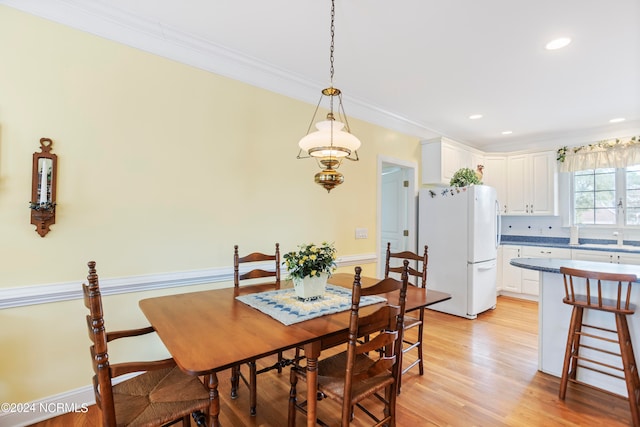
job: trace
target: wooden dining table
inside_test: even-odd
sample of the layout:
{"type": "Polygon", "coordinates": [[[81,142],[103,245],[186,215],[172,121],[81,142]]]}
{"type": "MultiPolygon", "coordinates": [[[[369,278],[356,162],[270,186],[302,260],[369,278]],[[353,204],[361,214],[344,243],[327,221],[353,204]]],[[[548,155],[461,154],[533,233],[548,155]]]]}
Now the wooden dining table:
{"type": "MultiPolygon", "coordinates": [[[[308,402],[307,426],[316,426],[316,410],[317,362],[322,350],[346,342],[349,323],[349,311],[338,312],[293,324],[288,326],[236,299],[237,295],[273,290],[273,283],[261,284],[155,297],[141,300],[139,306],[177,364],[183,371],[191,375],[203,376],[210,395],[210,426],[219,427],[220,405],[217,372],[291,348],[302,347],[307,361],[307,398],[308,402]]],[[[409,286],[406,301],[407,312],[452,298],[447,293],[409,286]]],[[[352,289],[354,274],[337,273],[329,278],[328,283],[352,289]]],[[[380,279],[361,277],[363,288],[375,283],[380,279]]],[[[363,308],[363,310],[374,310],[378,304],[363,308]]],[[[397,296],[388,295],[388,301],[395,301],[397,296]]],[[[281,287],[289,285],[286,280],[281,287]]],[[[288,402],[283,402],[284,409],[288,402]]]]}

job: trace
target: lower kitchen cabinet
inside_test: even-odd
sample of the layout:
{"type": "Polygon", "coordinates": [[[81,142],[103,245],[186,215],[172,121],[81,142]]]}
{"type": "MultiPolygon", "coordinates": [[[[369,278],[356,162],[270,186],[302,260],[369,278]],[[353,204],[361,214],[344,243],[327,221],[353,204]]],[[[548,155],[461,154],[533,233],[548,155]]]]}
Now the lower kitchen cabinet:
{"type": "Polygon", "coordinates": [[[512,266],[509,261],[514,258],[561,258],[572,259],[571,249],[534,246],[524,246],[502,245],[502,282],[499,287],[503,293],[516,297],[521,297],[527,299],[535,299],[539,294],[539,272],[534,270],[530,270],[512,266]]]}
{"type": "Polygon", "coordinates": [[[635,253],[587,250],[573,249],[571,258],[575,260],[580,260],[602,262],[621,264],[625,264],[640,265],[640,254],[635,253]]]}
{"type": "Polygon", "coordinates": [[[502,282],[499,286],[500,290],[503,291],[517,293],[521,293],[522,273],[523,269],[514,266],[510,264],[510,260],[514,258],[520,258],[521,246],[504,245],[502,248],[502,259],[501,263],[502,267],[502,282]]]}
{"type": "MultiPolygon", "coordinates": [[[[522,258],[541,258],[572,259],[571,249],[550,247],[528,246],[522,246],[522,258]]],[[[540,272],[533,270],[523,269],[522,274],[522,287],[521,292],[524,294],[538,296],[539,294],[539,280],[540,272]]]]}
{"type": "Polygon", "coordinates": [[[579,249],[575,249],[533,246],[502,245],[498,251],[500,270],[498,277],[498,291],[502,294],[525,299],[536,299],[539,294],[539,271],[524,269],[512,266],[509,261],[514,258],[546,258],[569,259],[624,264],[640,265],[640,253],[619,252],[579,249]]]}

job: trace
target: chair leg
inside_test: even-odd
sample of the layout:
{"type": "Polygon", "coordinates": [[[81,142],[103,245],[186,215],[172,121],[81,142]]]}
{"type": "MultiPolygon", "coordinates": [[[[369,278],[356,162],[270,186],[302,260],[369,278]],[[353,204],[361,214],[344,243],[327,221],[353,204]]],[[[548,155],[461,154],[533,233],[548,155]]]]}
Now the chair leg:
{"type": "MultiPolygon", "coordinates": [[[[398,363],[399,371],[397,378],[397,384],[396,393],[399,395],[401,391],[401,387],[403,374],[403,368],[404,350],[401,350],[399,354],[399,356],[400,360],[396,363],[398,363]]],[[[404,342],[402,338],[400,341],[400,345],[404,346],[404,342]]]]}
{"type": "Polygon", "coordinates": [[[418,363],[419,371],[419,375],[424,375],[423,352],[423,340],[424,318],[424,309],[421,309],[421,313],[420,317],[421,323],[418,327],[418,343],[419,343],[417,348],[418,352],[419,364],[418,363]]]}
{"type": "MultiPolygon", "coordinates": [[[[396,427],[396,401],[398,393],[394,390],[392,386],[390,386],[391,390],[388,397],[388,415],[390,416],[390,420],[389,427],[396,427]]],[[[401,375],[398,376],[401,377],[401,375]]]]}
{"type": "Polygon", "coordinates": [[[256,362],[252,361],[248,363],[250,374],[249,372],[250,378],[249,382],[250,394],[250,415],[255,417],[257,410],[256,411],[257,404],[257,386],[256,381],[257,383],[256,362]]]}
{"type": "Polygon", "coordinates": [[[278,354],[278,365],[277,370],[280,375],[282,372],[283,353],[282,351],[281,351],[279,351],[278,354]]]}
{"type": "Polygon", "coordinates": [[[232,367],[231,374],[231,391],[230,393],[231,399],[236,399],[238,396],[238,389],[240,373],[240,366],[237,365],[232,367]]]}
{"type": "MultiPolygon", "coordinates": [[[[191,414],[192,417],[194,422],[197,427],[206,427],[208,423],[209,417],[209,410],[205,411],[207,412],[197,411],[191,414]]],[[[191,425],[190,421],[188,421],[188,415],[186,420],[187,424],[184,424],[185,421],[183,421],[184,426],[190,427],[191,425]]]]}
{"type": "Polygon", "coordinates": [[[616,313],[616,323],[623,365],[624,373],[631,413],[634,426],[640,426],[640,410],[638,405],[640,394],[640,381],[639,377],[631,339],[628,326],[626,315],[616,313]]]}
{"type": "Polygon", "coordinates": [[[566,395],[567,386],[570,378],[575,379],[576,378],[577,362],[574,356],[578,356],[580,336],[578,334],[581,330],[582,325],[583,311],[581,307],[574,306],[569,327],[563,367],[559,395],[560,400],[564,400],[566,395]]]}
{"type": "Polygon", "coordinates": [[[297,383],[298,379],[292,367],[290,374],[290,383],[291,385],[290,390],[288,410],[288,427],[296,427],[296,415],[297,393],[297,383]]]}

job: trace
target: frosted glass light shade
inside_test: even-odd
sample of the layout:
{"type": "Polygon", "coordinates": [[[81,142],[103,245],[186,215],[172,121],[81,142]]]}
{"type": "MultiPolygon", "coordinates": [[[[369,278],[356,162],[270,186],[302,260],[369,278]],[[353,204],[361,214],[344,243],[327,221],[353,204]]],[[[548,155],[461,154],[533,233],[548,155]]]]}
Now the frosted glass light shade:
{"type": "Polygon", "coordinates": [[[356,151],[360,147],[361,143],[358,138],[348,132],[343,131],[344,123],[334,120],[326,120],[316,123],[315,127],[319,130],[310,133],[301,139],[299,143],[299,147],[313,157],[345,157],[356,151]]]}

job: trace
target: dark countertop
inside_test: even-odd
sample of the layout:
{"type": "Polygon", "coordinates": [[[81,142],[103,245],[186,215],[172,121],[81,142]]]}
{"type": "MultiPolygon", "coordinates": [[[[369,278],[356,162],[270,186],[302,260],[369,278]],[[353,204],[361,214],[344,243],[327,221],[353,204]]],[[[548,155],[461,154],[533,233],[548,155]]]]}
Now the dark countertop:
{"type": "Polygon", "coordinates": [[[640,253],[640,242],[636,241],[624,241],[624,247],[617,246],[615,240],[592,239],[579,239],[579,245],[569,245],[569,238],[536,236],[523,236],[501,235],[501,245],[536,246],[586,250],[612,252],[640,253]]]}
{"type": "Polygon", "coordinates": [[[632,274],[640,277],[640,265],[619,264],[603,262],[586,261],[566,259],[550,258],[513,258],[510,262],[510,264],[517,267],[545,272],[560,273],[560,267],[566,267],[584,270],[612,273],[632,274]]]}

